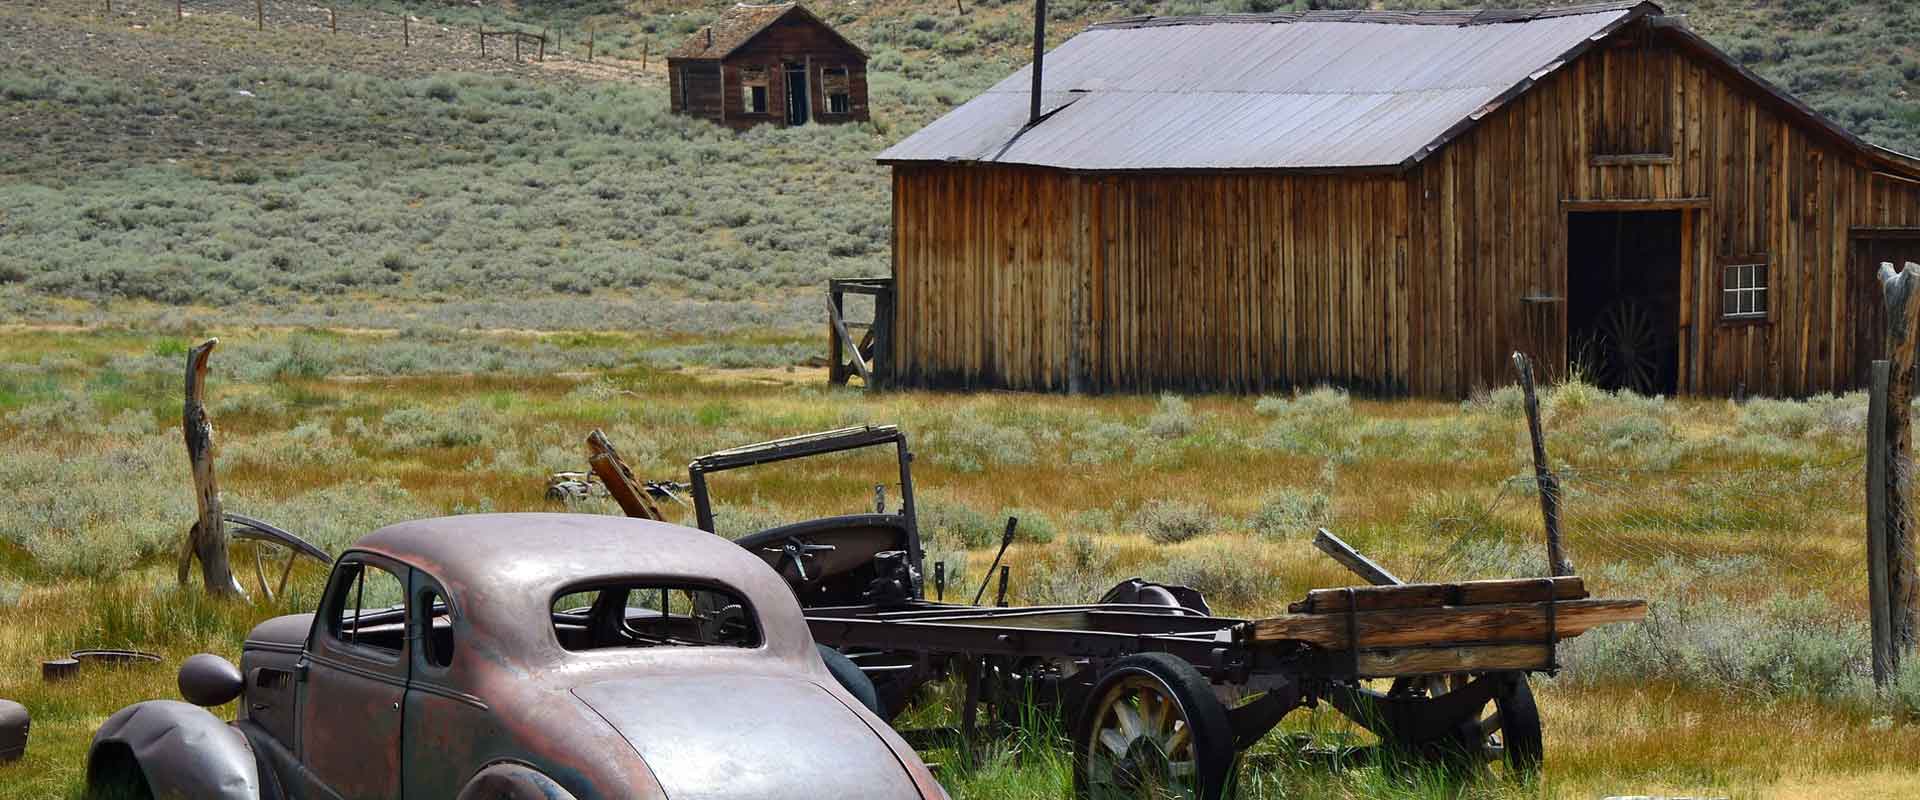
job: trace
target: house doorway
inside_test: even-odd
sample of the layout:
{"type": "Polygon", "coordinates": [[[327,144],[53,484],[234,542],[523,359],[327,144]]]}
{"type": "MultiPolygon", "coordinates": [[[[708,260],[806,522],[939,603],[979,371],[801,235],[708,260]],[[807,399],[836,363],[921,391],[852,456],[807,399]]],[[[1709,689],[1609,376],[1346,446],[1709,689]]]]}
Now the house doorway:
{"type": "Polygon", "coordinates": [[[1610,390],[1628,389],[1643,394],[1672,394],[1678,390],[1679,325],[1685,215],[1682,211],[1572,212],[1568,214],[1567,325],[1569,366],[1600,387],[1610,390]]]}
{"type": "Polygon", "coordinates": [[[807,82],[807,70],[803,64],[795,63],[785,63],[784,67],[787,101],[787,125],[796,126],[807,124],[809,117],[809,98],[807,82]]]}

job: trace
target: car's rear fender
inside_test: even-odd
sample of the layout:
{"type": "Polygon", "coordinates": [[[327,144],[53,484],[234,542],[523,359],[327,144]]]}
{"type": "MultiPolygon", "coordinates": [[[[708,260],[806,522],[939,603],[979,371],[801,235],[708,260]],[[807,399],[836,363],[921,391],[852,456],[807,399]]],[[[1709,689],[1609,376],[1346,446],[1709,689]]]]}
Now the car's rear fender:
{"type": "Polygon", "coordinates": [[[155,799],[191,798],[195,800],[261,800],[260,781],[252,749],[243,734],[202,708],[178,701],[156,700],[134,704],[110,716],[98,730],[89,749],[87,779],[90,795],[112,794],[116,789],[143,784],[155,799]]]}

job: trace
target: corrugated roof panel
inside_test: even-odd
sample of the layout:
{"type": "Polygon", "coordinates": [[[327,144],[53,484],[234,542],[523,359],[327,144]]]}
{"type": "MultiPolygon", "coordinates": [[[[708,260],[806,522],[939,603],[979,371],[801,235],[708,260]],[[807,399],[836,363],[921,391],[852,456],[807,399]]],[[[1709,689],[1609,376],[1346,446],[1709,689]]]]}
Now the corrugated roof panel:
{"type": "Polygon", "coordinates": [[[882,161],[984,161],[1089,170],[1387,167],[1414,160],[1463,121],[1601,34],[1638,14],[1659,12],[1652,3],[1610,3],[1497,16],[1488,12],[1315,12],[1131,21],[1092,27],[1047,54],[1045,79],[1048,108],[1072,104],[1024,132],[1031,79],[1028,66],[879,155],[882,161]]]}

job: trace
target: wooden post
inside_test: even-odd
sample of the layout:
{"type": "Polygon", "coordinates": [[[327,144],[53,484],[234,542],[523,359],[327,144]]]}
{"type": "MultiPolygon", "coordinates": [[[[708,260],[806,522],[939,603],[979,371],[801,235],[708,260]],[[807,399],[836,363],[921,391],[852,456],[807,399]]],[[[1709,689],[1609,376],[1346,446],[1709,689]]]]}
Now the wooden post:
{"type": "Polygon", "coordinates": [[[1549,570],[1552,576],[1572,575],[1573,570],[1562,549],[1560,523],[1558,483],[1548,464],[1532,365],[1530,360],[1524,353],[1514,352],[1512,358],[1518,372],[1524,396],[1524,405],[1530,434],[1536,479],[1539,490],[1548,551],[1549,570]]]}
{"type": "Polygon", "coordinates": [[[112,5],[112,0],[105,0],[105,11],[106,15],[111,16],[113,12],[112,5]]]}
{"type": "Polygon", "coordinates": [[[829,385],[845,385],[849,375],[845,368],[845,355],[841,338],[835,320],[844,306],[844,296],[833,283],[829,281],[828,303],[830,311],[827,327],[828,348],[829,385]]]}
{"type": "Polygon", "coordinates": [[[1902,660],[1914,649],[1916,616],[1920,616],[1920,576],[1916,576],[1913,543],[1914,518],[1912,505],[1913,471],[1911,404],[1916,367],[1916,345],[1920,345],[1920,287],[1916,287],[1920,266],[1909,261],[1899,271],[1890,263],[1883,263],[1879,271],[1887,310],[1889,367],[1887,405],[1886,445],[1888,449],[1886,526],[1887,594],[1889,605],[1888,633],[1892,648],[1890,670],[1897,675],[1902,660]]]}
{"type": "Polygon", "coordinates": [[[403,15],[403,48],[410,48],[410,15],[403,15]]]}
{"type": "Polygon", "coordinates": [[[335,9],[331,8],[328,9],[329,17],[329,23],[330,33],[337,34],[337,18],[335,9]]]}
{"type": "Polygon", "coordinates": [[[647,67],[650,59],[650,40],[643,40],[643,60],[642,67],[644,71],[647,67]]]}
{"type": "Polygon", "coordinates": [[[1889,629],[1890,606],[1887,579],[1888,536],[1887,523],[1889,441],[1886,436],[1888,420],[1889,362],[1875,359],[1871,366],[1867,439],[1867,527],[1868,597],[1871,638],[1871,664],[1876,687],[1885,688],[1893,674],[1894,655],[1889,629]]]}
{"type": "Polygon", "coordinates": [[[540,62],[544,63],[544,53],[547,36],[547,32],[543,28],[543,32],[539,41],[537,59],[540,62]]]}
{"type": "Polygon", "coordinates": [[[588,30],[588,38],[586,59],[589,63],[593,61],[594,47],[594,26],[589,23],[588,30]]]}
{"type": "Polygon", "coordinates": [[[183,433],[196,489],[198,518],[189,531],[181,550],[177,573],[178,582],[185,584],[193,558],[201,562],[204,588],[210,594],[221,596],[239,596],[245,594],[232,574],[228,559],[227,538],[220,495],[215,474],[215,458],[211,423],[204,406],[203,397],[208,359],[219,340],[210,339],[189,351],[186,364],[183,415],[183,433]]]}
{"type": "Polygon", "coordinates": [[[183,0],[176,0],[175,4],[176,10],[176,21],[182,21],[184,16],[183,13],[183,0]]]}
{"type": "Polygon", "coordinates": [[[1325,528],[1319,528],[1313,541],[1313,545],[1372,585],[1381,586],[1402,585],[1403,581],[1362,554],[1325,528]]]}
{"type": "Polygon", "coordinates": [[[609,494],[629,517],[659,521],[665,520],[656,504],[652,503],[645,489],[634,479],[631,471],[609,441],[600,430],[594,429],[587,438],[588,462],[593,472],[600,477],[609,494]]]}
{"type": "Polygon", "coordinates": [[[476,29],[479,41],[480,55],[484,58],[486,54],[486,43],[484,27],[484,22],[478,24],[476,29]]]}
{"type": "Polygon", "coordinates": [[[256,0],[256,31],[264,31],[264,0],[256,0]]]}
{"type": "Polygon", "coordinates": [[[519,33],[515,32],[512,37],[514,48],[514,62],[519,63],[521,59],[521,50],[520,52],[521,37],[519,33]]]}

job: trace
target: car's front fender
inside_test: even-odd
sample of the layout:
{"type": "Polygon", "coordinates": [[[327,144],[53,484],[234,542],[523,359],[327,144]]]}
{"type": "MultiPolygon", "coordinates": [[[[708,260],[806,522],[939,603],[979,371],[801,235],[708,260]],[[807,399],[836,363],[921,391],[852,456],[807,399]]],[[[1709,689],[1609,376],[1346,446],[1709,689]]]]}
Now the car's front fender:
{"type": "Polygon", "coordinates": [[[243,734],[200,707],[172,700],[154,700],[134,704],[110,716],[98,730],[89,749],[87,779],[90,793],[100,793],[124,782],[142,779],[155,799],[191,798],[195,800],[260,800],[260,780],[253,753],[243,734]]]}
{"type": "Polygon", "coordinates": [[[545,775],[530,767],[515,763],[498,763],[481,770],[460,792],[457,800],[575,800],[575,796],[545,775]]]}

